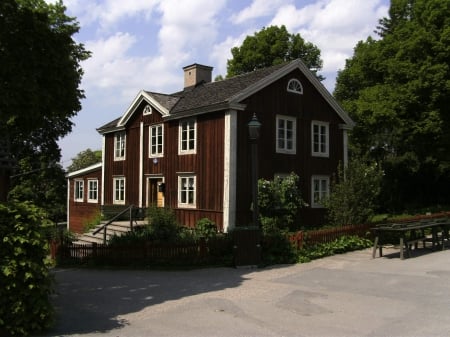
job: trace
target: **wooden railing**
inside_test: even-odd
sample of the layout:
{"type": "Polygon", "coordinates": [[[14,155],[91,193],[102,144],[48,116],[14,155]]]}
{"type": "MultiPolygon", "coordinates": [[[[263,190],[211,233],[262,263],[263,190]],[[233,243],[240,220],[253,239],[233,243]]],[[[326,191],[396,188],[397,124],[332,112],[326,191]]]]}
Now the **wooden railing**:
{"type": "Polygon", "coordinates": [[[103,225],[93,232],[94,235],[98,233],[103,230],[103,244],[106,244],[107,239],[107,227],[121,217],[128,212],[129,212],[130,229],[132,232],[133,228],[133,221],[137,223],[136,221],[136,217],[133,215],[133,211],[138,209],[139,208],[133,205],[130,205],[130,206],[120,212],[103,225]]]}

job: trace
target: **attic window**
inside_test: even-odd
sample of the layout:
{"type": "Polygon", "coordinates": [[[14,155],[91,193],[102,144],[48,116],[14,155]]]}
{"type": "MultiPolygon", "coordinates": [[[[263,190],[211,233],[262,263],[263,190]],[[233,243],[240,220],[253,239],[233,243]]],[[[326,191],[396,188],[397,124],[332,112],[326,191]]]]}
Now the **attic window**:
{"type": "Polygon", "coordinates": [[[290,79],[287,86],[287,91],[292,93],[299,94],[303,94],[303,89],[301,84],[299,80],[295,79],[290,79]]]}
{"type": "Polygon", "coordinates": [[[152,114],[152,107],[150,105],[146,105],[143,110],[143,115],[148,115],[152,114]]]}

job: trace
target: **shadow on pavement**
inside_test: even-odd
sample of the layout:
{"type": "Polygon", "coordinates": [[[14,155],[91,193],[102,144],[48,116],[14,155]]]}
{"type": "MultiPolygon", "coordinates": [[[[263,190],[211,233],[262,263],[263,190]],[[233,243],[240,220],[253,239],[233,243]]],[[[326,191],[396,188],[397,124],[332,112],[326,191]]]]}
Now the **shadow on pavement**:
{"type": "Polygon", "coordinates": [[[42,336],[62,336],[98,332],[104,332],[123,327],[129,323],[125,320],[120,318],[121,315],[137,312],[149,306],[198,294],[216,291],[239,286],[245,279],[245,273],[258,271],[256,269],[211,268],[207,269],[184,271],[156,271],[134,270],[104,270],[82,269],[57,269],[53,271],[56,281],[56,293],[53,300],[57,315],[57,321],[55,327],[42,336]]]}

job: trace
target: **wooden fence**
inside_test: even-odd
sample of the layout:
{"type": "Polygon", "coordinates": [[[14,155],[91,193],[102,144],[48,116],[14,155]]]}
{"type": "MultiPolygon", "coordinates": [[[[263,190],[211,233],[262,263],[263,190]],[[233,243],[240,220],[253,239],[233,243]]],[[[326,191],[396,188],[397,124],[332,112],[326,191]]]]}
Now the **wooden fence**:
{"type": "Polygon", "coordinates": [[[59,246],[55,251],[55,258],[61,265],[74,264],[116,265],[126,266],[141,265],[156,265],[160,264],[175,265],[188,264],[186,265],[209,264],[219,263],[231,258],[227,252],[231,252],[231,241],[226,238],[217,238],[219,239],[200,240],[196,242],[186,243],[156,243],[150,242],[132,245],[124,245],[84,244],[69,244],[59,246]]]}
{"type": "Polygon", "coordinates": [[[289,236],[289,239],[294,246],[299,250],[305,246],[312,246],[318,244],[331,242],[343,236],[348,235],[363,237],[368,237],[370,234],[370,228],[374,226],[370,224],[365,224],[363,225],[350,225],[318,230],[306,231],[301,231],[294,233],[289,236]]]}

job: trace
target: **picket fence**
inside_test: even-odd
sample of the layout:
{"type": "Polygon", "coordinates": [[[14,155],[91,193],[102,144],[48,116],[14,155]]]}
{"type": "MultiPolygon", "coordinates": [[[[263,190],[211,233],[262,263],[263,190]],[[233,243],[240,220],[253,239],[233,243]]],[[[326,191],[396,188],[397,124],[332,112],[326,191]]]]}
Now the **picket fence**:
{"type": "Polygon", "coordinates": [[[289,235],[289,240],[297,249],[301,249],[306,246],[311,246],[324,243],[328,243],[333,241],[343,236],[350,235],[348,236],[371,237],[370,228],[374,226],[370,224],[364,224],[362,225],[349,225],[336,227],[325,229],[314,230],[308,231],[300,231],[289,235]]]}

